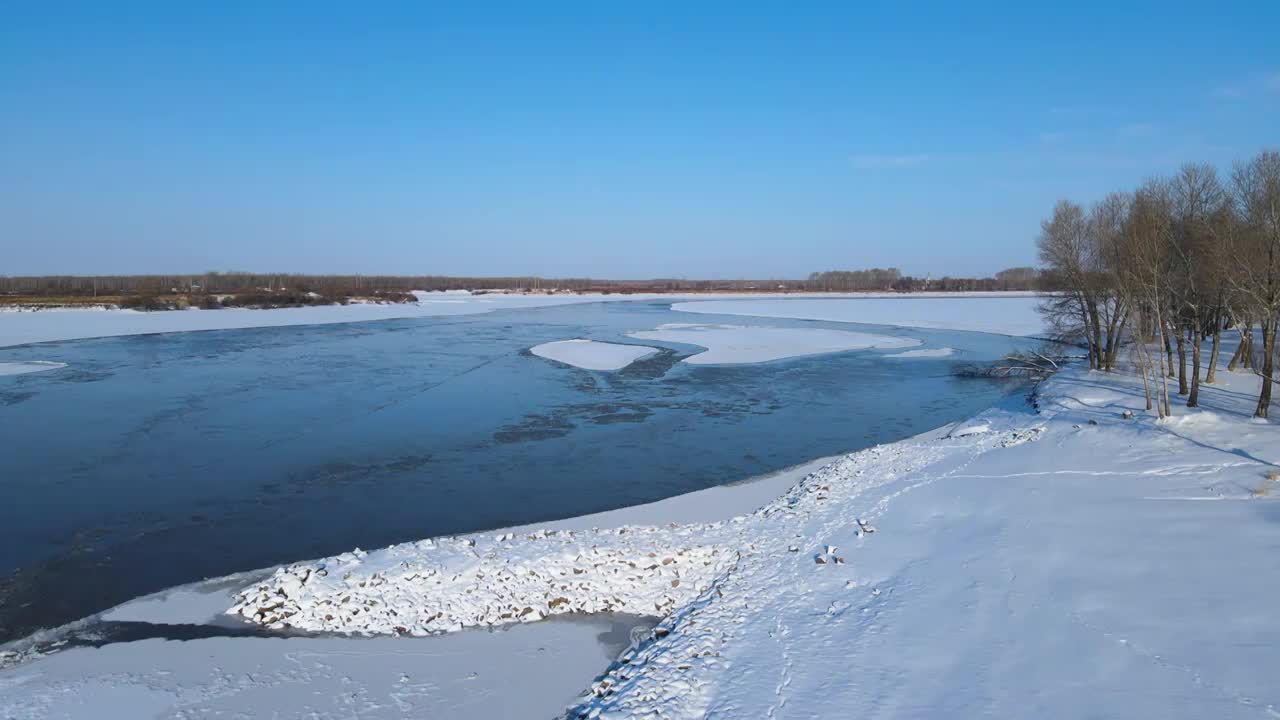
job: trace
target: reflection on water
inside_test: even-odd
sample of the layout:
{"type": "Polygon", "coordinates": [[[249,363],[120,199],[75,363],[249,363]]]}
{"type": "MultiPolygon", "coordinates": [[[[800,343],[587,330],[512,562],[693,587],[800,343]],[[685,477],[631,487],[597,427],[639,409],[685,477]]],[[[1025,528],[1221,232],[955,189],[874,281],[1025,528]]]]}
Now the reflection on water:
{"type": "MultiPolygon", "coordinates": [[[[953,358],[884,360],[882,351],[854,352],[743,366],[695,366],[678,362],[698,349],[677,344],[616,374],[582,371],[532,356],[526,349],[541,342],[578,337],[629,343],[625,332],[688,319],[662,303],[612,303],[358,324],[238,330],[102,339],[0,350],[0,361],[53,360],[70,367],[0,380],[0,490],[8,501],[0,504],[0,640],[63,623],[143,594],[206,577],[413,539],[555,519],[642,503],[787,467],[807,460],[898,439],[971,414],[995,401],[1008,387],[949,377],[952,364],[995,358],[1013,347],[1012,339],[977,334],[865,328],[959,349],[953,358]]],[[[767,319],[773,326],[850,327],[826,323],[767,319]]]]}

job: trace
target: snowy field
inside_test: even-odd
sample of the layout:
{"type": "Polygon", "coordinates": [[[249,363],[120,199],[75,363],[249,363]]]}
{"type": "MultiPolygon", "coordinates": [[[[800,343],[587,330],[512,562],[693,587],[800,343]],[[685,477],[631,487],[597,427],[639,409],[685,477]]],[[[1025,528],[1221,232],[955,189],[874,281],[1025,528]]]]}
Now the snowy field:
{"type": "Polygon", "coordinates": [[[529,349],[534,355],[583,369],[603,371],[611,371],[623,369],[635,361],[654,354],[658,349],[646,346],[602,342],[583,339],[574,339],[540,344],[529,349]]]}
{"type": "Polygon", "coordinates": [[[963,294],[948,298],[921,296],[885,296],[867,295],[839,298],[781,297],[751,300],[701,300],[673,305],[674,310],[697,313],[800,319],[889,325],[932,329],[963,330],[1022,336],[1036,336],[1044,334],[1044,323],[1037,310],[1038,299],[1033,295],[1011,293],[1007,296],[994,296],[990,294],[963,294]]]}
{"type": "Polygon", "coordinates": [[[1035,296],[1025,293],[960,293],[937,296],[921,293],[906,297],[890,294],[830,295],[780,299],[777,295],[753,297],[758,306],[748,307],[743,301],[754,299],[751,295],[548,295],[441,293],[419,292],[417,304],[361,304],[256,310],[236,309],[144,312],[130,310],[64,309],[33,311],[0,311],[0,347],[51,341],[155,333],[341,323],[423,317],[475,314],[501,310],[552,306],[576,303],[700,299],[679,309],[772,317],[795,317],[912,326],[911,316],[929,317],[932,324],[913,326],[948,329],[977,330],[1032,335],[1039,333],[1035,296]],[[854,310],[823,308],[824,298],[841,298],[859,303],[854,310]],[[958,311],[948,310],[961,298],[982,304],[980,313],[975,305],[972,314],[981,314],[981,321],[976,321],[966,304],[958,311]],[[816,313],[834,316],[809,318],[816,313]]]}
{"type": "Polygon", "coordinates": [[[650,331],[637,331],[629,333],[630,337],[645,340],[679,343],[705,347],[706,351],[687,357],[682,361],[692,364],[738,364],[763,362],[801,356],[860,349],[889,349],[914,346],[920,344],[919,340],[866,333],[814,328],[781,328],[775,327],[685,323],[669,323],[650,331]]]}

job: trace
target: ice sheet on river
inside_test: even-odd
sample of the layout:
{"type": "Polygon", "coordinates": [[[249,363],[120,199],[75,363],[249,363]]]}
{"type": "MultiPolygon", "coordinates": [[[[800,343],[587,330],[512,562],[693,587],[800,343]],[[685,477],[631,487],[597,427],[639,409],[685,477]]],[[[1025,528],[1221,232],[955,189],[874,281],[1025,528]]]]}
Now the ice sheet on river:
{"type": "Polygon", "coordinates": [[[573,339],[545,343],[534,346],[529,350],[534,355],[584,369],[604,371],[620,370],[638,360],[656,353],[658,349],[646,346],[601,342],[584,339],[573,339]]]}
{"type": "Polygon", "coordinates": [[[736,364],[755,363],[809,355],[864,349],[889,349],[909,347],[921,344],[917,339],[868,333],[826,329],[686,323],[667,323],[654,330],[630,332],[628,336],[644,340],[679,343],[705,347],[706,351],[685,358],[683,362],[694,364],[736,364]]]}

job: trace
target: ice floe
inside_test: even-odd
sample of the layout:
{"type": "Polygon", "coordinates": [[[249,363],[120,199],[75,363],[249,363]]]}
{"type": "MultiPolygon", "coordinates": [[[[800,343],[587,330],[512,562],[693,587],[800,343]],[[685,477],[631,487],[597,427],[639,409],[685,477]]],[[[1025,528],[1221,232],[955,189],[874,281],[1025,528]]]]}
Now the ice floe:
{"type": "Polygon", "coordinates": [[[605,371],[619,370],[638,360],[656,353],[657,349],[652,347],[594,341],[585,339],[573,339],[544,343],[533,347],[529,350],[534,355],[583,369],[605,371]]]}
{"type": "Polygon", "coordinates": [[[951,356],[955,353],[955,349],[948,347],[939,348],[919,349],[890,354],[885,357],[900,358],[938,358],[951,356]]]}
{"type": "Polygon", "coordinates": [[[707,350],[685,358],[684,362],[692,364],[735,364],[756,363],[801,356],[861,349],[888,349],[910,347],[921,344],[918,339],[832,329],[685,323],[669,323],[652,330],[629,332],[629,336],[637,339],[686,344],[703,347],[707,350]]]}
{"type": "Polygon", "coordinates": [[[0,376],[20,375],[57,369],[66,367],[66,363],[47,361],[23,361],[19,362],[0,362],[0,376]]]}

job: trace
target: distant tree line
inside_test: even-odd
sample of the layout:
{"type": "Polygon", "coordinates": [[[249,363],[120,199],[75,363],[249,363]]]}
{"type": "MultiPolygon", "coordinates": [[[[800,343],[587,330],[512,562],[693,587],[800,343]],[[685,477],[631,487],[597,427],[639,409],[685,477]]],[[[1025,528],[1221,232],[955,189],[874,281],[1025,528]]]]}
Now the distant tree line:
{"type": "Polygon", "coordinates": [[[1034,291],[1042,289],[1041,270],[1031,267],[1017,267],[1003,270],[990,277],[982,278],[928,277],[922,278],[903,275],[897,268],[876,268],[864,270],[816,272],[811,274],[803,284],[804,289],[814,291],[844,292],[877,291],[919,292],[924,291],[958,292],[963,291],[1034,291]]]}
{"type": "Polygon", "coordinates": [[[1222,332],[1237,332],[1240,341],[1227,369],[1251,370],[1262,378],[1255,416],[1267,418],[1274,383],[1277,326],[1280,322],[1280,153],[1268,150],[1237,164],[1225,180],[1211,164],[1186,164],[1174,176],[1151,179],[1134,191],[1110,194],[1087,209],[1065,199],[1057,204],[1050,219],[1043,222],[1038,246],[1047,284],[1061,291],[1042,300],[1042,310],[1060,336],[1086,345],[1091,369],[1112,370],[1124,339],[1128,342],[1146,388],[1147,407],[1162,417],[1171,412],[1169,383],[1175,379],[1188,407],[1197,407],[1201,383],[1215,383],[1222,332]]]}
{"type": "Polygon", "coordinates": [[[810,291],[846,292],[869,291],[954,291],[1039,290],[1040,271],[1030,267],[1006,269],[989,278],[920,278],[902,275],[896,268],[813,273],[806,280],[780,279],[695,280],[691,279],[614,280],[582,278],[501,277],[474,277],[427,275],[310,275],[286,273],[207,272],[202,274],[163,275],[45,276],[0,276],[0,294],[13,296],[81,298],[137,296],[140,303],[168,295],[200,296],[274,294],[279,302],[283,293],[297,296],[295,304],[306,304],[309,292],[329,298],[355,297],[423,290],[430,291],[460,290],[555,291],[615,293],[810,291]]]}
{"type": "Polygon", "coordinates": [[[311,292],[328,296],[355,296],[381,291],[488,289],[534,289],[543,286],[572,290],[584,289],[598,282],[588,279],[567,278],[549,281],[528,277],[456,277],[425,275],[311,275],[284,273],[208,272],[201,274],[162,275],[52,276],[0,277],[0,294],[41,296],[113,296],[135,294],[227,294],[261,292],[311,292]]]}

